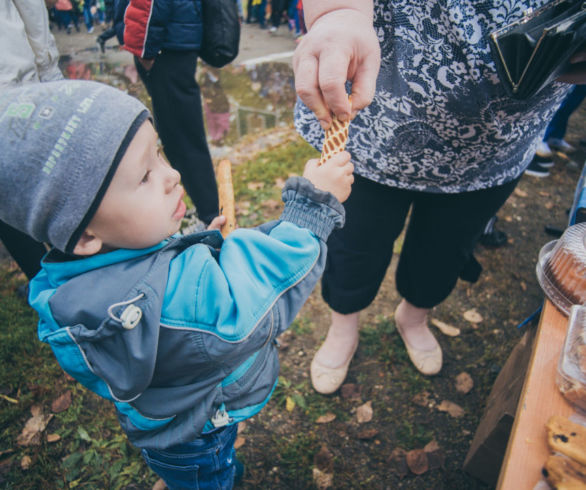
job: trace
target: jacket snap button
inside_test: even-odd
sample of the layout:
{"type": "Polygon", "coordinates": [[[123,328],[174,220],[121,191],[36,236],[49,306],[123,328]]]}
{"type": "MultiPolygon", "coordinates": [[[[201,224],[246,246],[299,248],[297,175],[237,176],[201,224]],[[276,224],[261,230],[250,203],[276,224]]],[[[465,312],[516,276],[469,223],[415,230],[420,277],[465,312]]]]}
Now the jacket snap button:
{"type": "Polygon", "coordinates": [[[120,316],[123,328],[128,329],[132,329],[138,324],[142,317],[142,310],[137,306],[132,304],[127,306],[120,316]]]}

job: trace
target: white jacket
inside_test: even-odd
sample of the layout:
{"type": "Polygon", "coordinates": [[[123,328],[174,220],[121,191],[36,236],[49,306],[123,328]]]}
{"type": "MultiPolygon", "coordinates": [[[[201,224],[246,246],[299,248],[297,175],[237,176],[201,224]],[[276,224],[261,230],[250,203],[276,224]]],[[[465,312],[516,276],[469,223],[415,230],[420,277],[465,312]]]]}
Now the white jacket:
{"type": "Polygon", "coordinates": [[[49,25],[47,9],[43,0],[0,0],[0,87],[23,84],[33,82],[58,80],[64,78],[58,67],[59,54],[54,38],[49,29],[49,25]]]}

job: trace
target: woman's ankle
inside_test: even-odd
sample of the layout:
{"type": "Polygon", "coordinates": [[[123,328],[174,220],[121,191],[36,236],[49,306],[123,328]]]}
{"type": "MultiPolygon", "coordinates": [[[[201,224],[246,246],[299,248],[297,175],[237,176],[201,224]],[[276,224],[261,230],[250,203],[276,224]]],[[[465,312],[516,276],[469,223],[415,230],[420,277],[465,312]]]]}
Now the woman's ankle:
{"type": "Polygon", "coordinates": [[[358,325],[359,313],[354,313],[347,315],[340,314],[332,311],[332,321],[325,340],[315,356],[317,362],[325,367],[336,368],[345,363],[355,350],[358,340],[358,325]]]}

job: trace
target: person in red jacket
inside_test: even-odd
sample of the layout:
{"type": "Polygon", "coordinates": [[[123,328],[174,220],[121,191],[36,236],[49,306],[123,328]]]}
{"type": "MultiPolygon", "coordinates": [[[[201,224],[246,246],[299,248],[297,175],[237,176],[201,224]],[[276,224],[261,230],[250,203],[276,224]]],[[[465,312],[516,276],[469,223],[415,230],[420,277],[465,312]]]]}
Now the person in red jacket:
{"type": "Polygon", "coordinates": [[[195,78],[197,63],[202,37],[201,0],[129,0],[127,8],[118,10],[125,11],[124,18],[123,47],[133,54],[137,70],[151,97],[155,122],[167,158],[172,166],[180,172],[183,185],[195,206],[199,217],[207,226],[219,213],[217,186],[212,162],[206,138],[199,85],[195,78]]]}

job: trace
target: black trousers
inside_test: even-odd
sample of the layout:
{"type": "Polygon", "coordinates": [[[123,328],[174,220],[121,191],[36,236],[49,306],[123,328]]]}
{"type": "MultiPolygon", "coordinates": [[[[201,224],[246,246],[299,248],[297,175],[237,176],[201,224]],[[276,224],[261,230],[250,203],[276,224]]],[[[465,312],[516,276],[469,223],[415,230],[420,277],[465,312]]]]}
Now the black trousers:
{"type": "Polygon", "coordinates": [[[41,269],[40,263],[42,258],[47,251],[44,245],[25,234],[1,221],[0,222],[0,239],[9,253],[30,281],[41,269]]]}
{"type": "Polygon", "coordinates": [[[470,262],[474,262],[473,249],[486,223],[499,209],[513,191],[519,179],[494,188],[458,194],[434,194],[396,189],[356,176],[351,195],[344,205],[346,212],[346,227],[332,233],[328,242],[328,254],[325,272],[322,278],[322,294],[326,302],[334,311],[344,314],[354,313],[367,307],[375,298],[391,260],[395,241],[399,236],[411,211],[396,273],[396,286],[401,296],[417,307],[430,308],[440,303],[451,293],[459,277],[470,279],[470,262]]]}
{"type": "Polygon", "coordinates": [[[285,9],[287,8],[288,0],[272,0],[271,7],[271,22],[273,26],[277,28],[280,26],[285,9]]]}
{"type": "Polygon", "coordinates": [[[195,80],[198,55],[196,51],[171,51],[163,50],[155,59],[154,66],[147,72],[135,56],[135,63],[138,72],[151,98],[156,129],[163,144],[165,154],[171,165],[180,172],[183,186],[196,208],[199,218],[207,224],[219,214],[218,194],[213,165],[206,139],[199,84],[195,80]]]}

